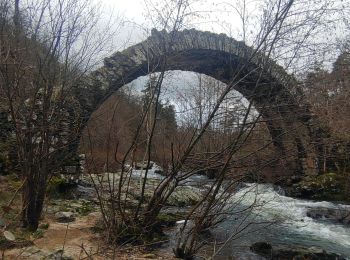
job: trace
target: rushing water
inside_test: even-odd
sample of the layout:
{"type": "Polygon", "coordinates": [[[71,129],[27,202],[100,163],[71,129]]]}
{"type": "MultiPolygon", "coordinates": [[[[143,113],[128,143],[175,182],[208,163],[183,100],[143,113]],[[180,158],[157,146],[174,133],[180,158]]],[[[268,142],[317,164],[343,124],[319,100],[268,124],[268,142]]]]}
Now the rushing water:
{"type": "Polygon", "coordinates": [[[232,215],[232,217],[214,230],[214,233],[219,239],[224,240],[231,238],[223,247],[220,253],[222,255],[230,255],[238,257],[243,260],[247,254],[247,250],[251,244],[261,241],[269,242],[273,245],[284,245],[291,246],[296,245],[309,247],[314,246],[322,248],[328,252],[340,254],[344,257],[350,257],[350,228],[342,225],[320,220],[314,220],[306,215],[308,209],[318,207],[337,209],[338,208],[345,208],[350,209],[350,206],[325,202],[315,202],[291,198],[283,195],[271,185],[267,184],[250,184],[233,194],[230,204],[235,206],[231,209],[233,213],[243,210],[245,212],[240,212],[232,215]]]}
{"type": "MultiPolygon", "coordinates": [[[[267,242],[275,246],[286,246],[291,247],[295,246],[314,247],[322,248],[328,252],[339,254],[346,258],[350,259],[350,228],[340,224],[336,224],[325,220],[315,220],[307,216],[307,211],[311,208],[350,209],[350,205],[345,205],[328,202],[317,202],[291,198],[284,195],[284,190],[269,184],[246,184],[237,192],[232,194],[226,210],[230,213],[230,217],[213,231],[214,238],[218,241],[227,241],[217,246],[216,250],[219,249],[218,258],[227,259],[228,256],[232,256],[238,259],[262,259],[250,252],[249,248],[253,243],[262,241],[267,242]]],[[[203,176],[197,175],[190,178],[185,185],[205,188],[211,182],[203,176]]],[[[160,179],[165,177],[155,173],[152,168],[149,173],[149,178],[160,179]]],[[[133,175],[136,177],[142,174],[140,171],[134,171],[133,175]]]]}

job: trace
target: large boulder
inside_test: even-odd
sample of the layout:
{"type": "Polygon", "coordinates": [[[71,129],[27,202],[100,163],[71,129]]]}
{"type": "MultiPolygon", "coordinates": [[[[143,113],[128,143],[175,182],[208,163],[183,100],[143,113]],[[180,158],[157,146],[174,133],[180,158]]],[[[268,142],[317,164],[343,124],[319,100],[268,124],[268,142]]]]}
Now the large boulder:
{"type": "Polygon", "coordinates": [[[77,185],[76,189],[72,191],[75,194],[76,198],[83,199],[87,200],[92,201],[97,197],[95,188],[91,187],[90,188],[87,184],[86,186],[82,185],[77,185]]]}
{"type": "Polygon", "coordinates": [[[299,182],[294,184],[287,189],[287,195],[304,199],[322,200],[333,201],[349,201],[349,197],[346,195],[345,188],[344,184],[345,184],[344,176],[334,173],[327,173],[317,176],[308,176],[299,182]]]}
{"type": "Polygon", "coordinates": [[[266,242],[258,242],[253,244],[250,248],[253,252],[268,259],[281,260],[289,260],[287,259],[296,260],[302,260],[306,259],[311,260],[344,260],[346,259],[337,254],[325,252],[322,248],[314,247],[290,246],[274,246],[274,247],[270,244],[266,242]]]}
{"type": "Polygon", "coordinates": [[[316,207],[318,208],[310,208],[307,212],[307,216],[316,219],[328,220],[337,223],[345,224],[346,225],[350,225],[350,209],[341,208],[337,209],[338,208],[331,209],[333,208],[316,207]]]}
{"type": "Polygon", "coordinates": [[[202,191],[198,188],[193,187],[189,186],[180,186],[175,189],[175,190],[171,195],[167,201],[168,205],[173,206],[177,206],[181,207],[190,206],[196,204],[202,197],[202,191]]]}
{"type": "Polygon", "coordinates": [[[283,248],[279,248],[273,249],[272,259],[281,260],[291,259],[296,260],[302,260],[306,259],[311,260],[344,260],[346,259],[337,254],[331,253],[329,253],[320,248],[314,247],[305,248],[301,247],[290,248],[286,247],[281,247],[283,248]]]}
{"type": "Polygon", "coordinates": [[[256,242],[258,243],[254,243],[250,248],[253,252],[262,256],[270,258],[272,255],[272,248],[271,244],[270,244],[266,242],[256,242]]]}

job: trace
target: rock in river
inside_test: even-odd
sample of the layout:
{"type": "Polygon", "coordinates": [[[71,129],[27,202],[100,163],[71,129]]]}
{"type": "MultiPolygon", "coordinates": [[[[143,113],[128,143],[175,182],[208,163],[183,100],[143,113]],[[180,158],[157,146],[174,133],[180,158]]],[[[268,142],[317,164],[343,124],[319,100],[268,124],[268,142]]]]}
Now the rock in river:
{"type": "Polygon", "coordinates": [[[298,260],[304,259],[313,260],[346,260],[339,255],[331,253],[328,253],[321,248],[315,247],[309,247],[309,248],[298,246],[277,246],[272,247],[272,245],[266,242],[258,242],[253,244],[250,248],[253,252],[268,259],[281,260],[285,260],[289,259],[298,260]]]}
{"type": "Polygon", "coordinates": [[[340,208],[333,208],[335,209],[329,208],[318,207],[316,208],[310,208],[307,212],[307,216],[316,219],[328,220],[333,222],[342,224],[346,225],[350,225],[350,209],[340,208]]]}
{"type": "Polygon", "coordinates": [[[262,256],[267,257],[271,257],[272,255],[272,248],[271,244],[270,244],[266,242],[258,242],[256,243],[255,243],[250,247],[251,251],[252,251],[262,256]]]}

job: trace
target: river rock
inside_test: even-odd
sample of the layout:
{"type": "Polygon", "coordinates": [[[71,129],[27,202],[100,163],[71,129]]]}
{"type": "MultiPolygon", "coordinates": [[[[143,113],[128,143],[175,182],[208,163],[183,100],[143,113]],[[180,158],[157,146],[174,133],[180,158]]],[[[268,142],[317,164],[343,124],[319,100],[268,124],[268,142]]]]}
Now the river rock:
{"type": "Polygon", "coordinates": [[[137,162],[136,164],[135,162],[134,169],[139,170],[144,169],[144,170],[146,169],[151,169],[152,168],[154,163],[152,162],[149,163],[149,167],[147,168],[147,164],[146,162],[142,163],[143,162],[137,162]]]}
{"type": "Polygon", "coordinates": [[[326,173],[321,175],[315,176],[307,176],[303,178],[300,182],[294,184],[287,189],[288,196],[297,197],[297,198],[317,200],[336,201],[347,201],[349,200],[344,189],[344,178],[342,175],[333,173],[326,173]]]}
{"type": "Polygon", "coordinates": [[[75,191],[74,191],[77,198],[81,199],[92,200],[95,198],[96,198],[96,193],[94,188],[86,186],[78,185],[77,186],[75,191]]]}
{"type": "Polygon", "coordinates": [[[253,252],[265,257],[271,257],[272,253],[272,248],[271,244],[270,244],[266,242],[256,242],[258,243],[254,243],[250,248],[253,252]]]}
{"type": "Polygon", "coordinates": [[[171,195],[168,200],[168,205],[181,207],[190,206],[196,204],[201,198],[202,197],[201,190],[195,187],[185,186],[180,186],[175,189],[175,190],[171,195]]]}
{"type": "Polygon", "coordinates": [[[286,192],[285,191],[281,186],[277,185],[273,185],[273,188],[276,193],[282,196],[285,196],[286,192]]]}
{"type": "Polygon", "coordinates": [[[154,172],[155,174],[164,175],[164,171],[161,169],[155,169],[154,172]]]}
{"type": "Polygon", "coordinates": [[[72,212],[57,212],[55,215],[56,222],[57,221],[61,223],[67,223],[75,221],[74,213],[72,212]]]}
{"type": "Polygon", "coordinates": [[[346,260],[337,254],[332,253],[328,253],[321,248],[315,247],[288,246],[278,246],[272,247],[272,245],[266,242],[258,242],[253,244],[250,248],[253,252],[261,256],[265,257],[269,259],[280,260],[285,260],[289,259],[296,260],[302,260],[306,259],[311,260],[346,260]]]}
{"type": "Polygon", "coordinates": [[[280,260],[290,259],[297,260],[302,260],[306,259],[311,260],[344,260],[346,259],[337,254],[331,253],[329,253],[320,248],[316,247],[302,248],[304,247],[290,247],[292,248],[285,247],[281,247],[283,248],[279,248],[273,249],[273,259],[280,260]]]}
{"type": "Polygon", "coordinates": [[[335,209],[330,208],[318,207],[316,208],[310,208],[307,212],[307,216],[310,217],[314,219],[321,219],[343,224],[348,225],[350,225],[350,209],[339,209],[333,208],[335,209]]]}

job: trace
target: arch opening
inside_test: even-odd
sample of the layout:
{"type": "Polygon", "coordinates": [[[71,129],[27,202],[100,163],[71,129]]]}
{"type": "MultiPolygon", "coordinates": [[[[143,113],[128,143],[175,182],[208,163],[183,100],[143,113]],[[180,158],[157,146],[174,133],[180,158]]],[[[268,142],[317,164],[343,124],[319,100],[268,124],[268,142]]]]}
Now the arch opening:
{"type": "MultiPolygon", "coordinates": [[[[311,117],[307,106],[294,91],[295,80],[273,62],[260,55],[258,58],[251,56],[253,50],[241,43],[222,35],[218,35],[191,30],[178,33],[177,41],[166,53],[166,71],[177,70],[195,72],[209,76],[226,84],[232,84],[233,89],[242,94],[247,100],[251,101],[262,116],[271,135],[273,144],[279,151],[281,158],[289,158],[286,163],[286,167],[293,172],[301,172],[314,175],[317,171],[317,159],[314,147],[310,146],[312,135],[310,127],[310,121],[311,117]],[[293,158],[289,157],[292,150],[293,158]]],[[[85,88],[87,96],[78,98],[85,100],[82,102],[84,113],[87,119],[110,96],[127,83],[151,72],[158,72],[164,70],[164,66],[160,65],[165,54],[160,47],[168,35],[156,32],[146,41],[131,47],[122,52],[117,53],[106,59],[103,67],[93,73],[93,79],[85,88]]]]}

